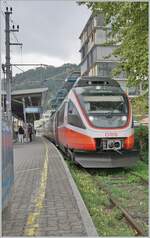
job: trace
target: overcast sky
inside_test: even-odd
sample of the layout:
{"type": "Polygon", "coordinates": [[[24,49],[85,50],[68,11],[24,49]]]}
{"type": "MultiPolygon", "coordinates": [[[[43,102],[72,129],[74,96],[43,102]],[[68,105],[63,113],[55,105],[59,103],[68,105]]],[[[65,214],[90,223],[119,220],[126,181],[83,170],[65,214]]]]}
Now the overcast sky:
{"type": "MultiPolygon", "coordinates": [[[[10,1],[2,0],[2,4],[1,2],[3,13],[7,5],[13,7],[13,13],[11,17],[15,24],[19,24],[20,28],[19,33],[15,33],[19,41],[23,43],[23,47],[22,54],[20,48],[21,47],[11,46],[11,63],[45,63],[51,65],[59,66],[65,63],[80,63],[80,55],[79,51],[80,47],[80,43],[79,36],[88,19],[91,14],[90,10],[85,6],[78,6],[77,1],[69,0],[46,0],[25,0],[27,1],[19,0],[12,0],[10,1]]],[[[4,37],[4,21],[2,27],[3,39],[4,37]]],[[[16,41],[13,36],[11,40],[16,41]]],[[[4,38],[2,42],[4,46],[4,38]]],[[[23,70],[28,69],[26,68],[22,68],[23,70]]],[[[3,51],[4,53],[4,49],[2,46],[3,51]]],[[[1,18],[4,20],[4,17],[1,18]]]]}

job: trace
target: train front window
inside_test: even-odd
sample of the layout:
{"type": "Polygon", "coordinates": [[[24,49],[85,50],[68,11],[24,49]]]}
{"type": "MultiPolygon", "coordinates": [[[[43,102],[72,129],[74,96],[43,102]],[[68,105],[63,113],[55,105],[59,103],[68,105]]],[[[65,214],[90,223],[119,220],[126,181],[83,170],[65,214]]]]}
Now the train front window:
{"type": "Polygon", "coordinates": [[[128,108],[127,104],[127,100],[123,94],[111,93],[113,92],[105,88],[101,88],[101,90],[100,91],[98,87],[90,87],[77,89],[77,94],[79,95],[79,99],[82,106],[92,124],[96,127],[103,128],[107,127],[108,128],[114,128],[121,127],[125,125],[127,121],[128,108]]]}
{"type": "Polygon", "coordinates": [[[81,128],[85,129],[85,127],[75,106],[71,100],[69,100],[68,105],[68,123],[71,125],[81,128]]]}

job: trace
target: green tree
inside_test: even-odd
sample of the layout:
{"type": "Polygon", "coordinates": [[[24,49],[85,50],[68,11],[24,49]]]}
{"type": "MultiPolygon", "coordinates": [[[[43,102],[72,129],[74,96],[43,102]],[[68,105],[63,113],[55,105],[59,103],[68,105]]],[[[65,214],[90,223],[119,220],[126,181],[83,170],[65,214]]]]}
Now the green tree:
{"type": "Polygon", "coordinates": [[[111,35],[115,44],[116,42],[119,47],[112,53],[120,58],[120,62],[114,71],[114,75],[118,75],[121,71],[125,71],[127,76],[129,86],[133,86],[142,83],[145,88],[147,88],[148,82],[148,74],[148,2],[89,2],[85,3],[89,9],[90,8],[94,14],[98,14],[102,13],[104,16],[106,26],[107,24],[111,24],[111,28],[110,37],[111,35]]]}

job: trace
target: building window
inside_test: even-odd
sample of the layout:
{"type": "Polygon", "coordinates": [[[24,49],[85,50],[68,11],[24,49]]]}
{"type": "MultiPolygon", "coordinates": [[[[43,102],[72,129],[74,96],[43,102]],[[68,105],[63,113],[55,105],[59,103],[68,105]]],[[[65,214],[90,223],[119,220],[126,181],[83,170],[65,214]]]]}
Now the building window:
{"type": "Polygon", "coordinates": [[[101,15],[95,17],[96,22],[96,26],[100,26],[98,27],[104,26],[104,17],[101,15]]]}
{"type": "Polygon", "coordinates": [[[133,96],[140,95],[140,90],[139,86],[137,87],[132,87],[128,88],[128,94],[129,96],[133,96]]]}
{"type": "Polygon", "coordinates": [[[81,52],[82,58],[83,59],[84,59],[85,53],[85,47],[83,47],[81,52]]]}
{"type": "Polygon", "coordinates": [[[91,36],[91,40],[93,43],[94,39],[94,33],[92,33],[91,36]]]}
{"type": "Polygon", "coordinates": [[[127,84],[126,86],[127,82],[126,80],[117,80],[121,87],[123,91],[127,93],[127,84]]]}
{"type": "Polygon", "coordinates": [[[93,51],[91,51],[89,55],[89,66],[90,68],[93,64],[93,51]]]}
{"type": "Polygon", "coordinates": [[[97,64],[97,75],[100,76],[104,77],[108,77],[112,76],[112,71],[114,68],[116,64],[112,62],[107,62],[109,63],[105,62],[104,62],[97,64]]]}
{"type": "Polygon", "coordinates": [[[88,55],[87,58],[87,68],[89,71],[90,63],[90,55],[88,55]]]}

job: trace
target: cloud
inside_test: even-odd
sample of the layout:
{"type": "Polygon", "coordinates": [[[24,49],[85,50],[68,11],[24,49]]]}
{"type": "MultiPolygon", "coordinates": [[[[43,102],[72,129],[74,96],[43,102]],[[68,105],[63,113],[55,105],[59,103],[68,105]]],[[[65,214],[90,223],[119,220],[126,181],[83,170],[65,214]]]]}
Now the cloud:
{"type": "Polygon", "coordinates": [[[78,61],[80,56],[78,52],[80,47],[80,41],[78,38],[91,13],[85,6],[78,6],[75,1],[50,1],[15,1],[6,1],[13,7],[13,11],[12,18],[14,19],[15,23],[20,25],[20,32],[16,34],[18,38],[23,44],[23,53],[25,58],[26,58],[32,55],[32,59],[36,61],[36,55],[42,55],[41,59],[46,60],[52,61],[57,64],[57,62],[70,62],[73,60],[78,61]]]}

